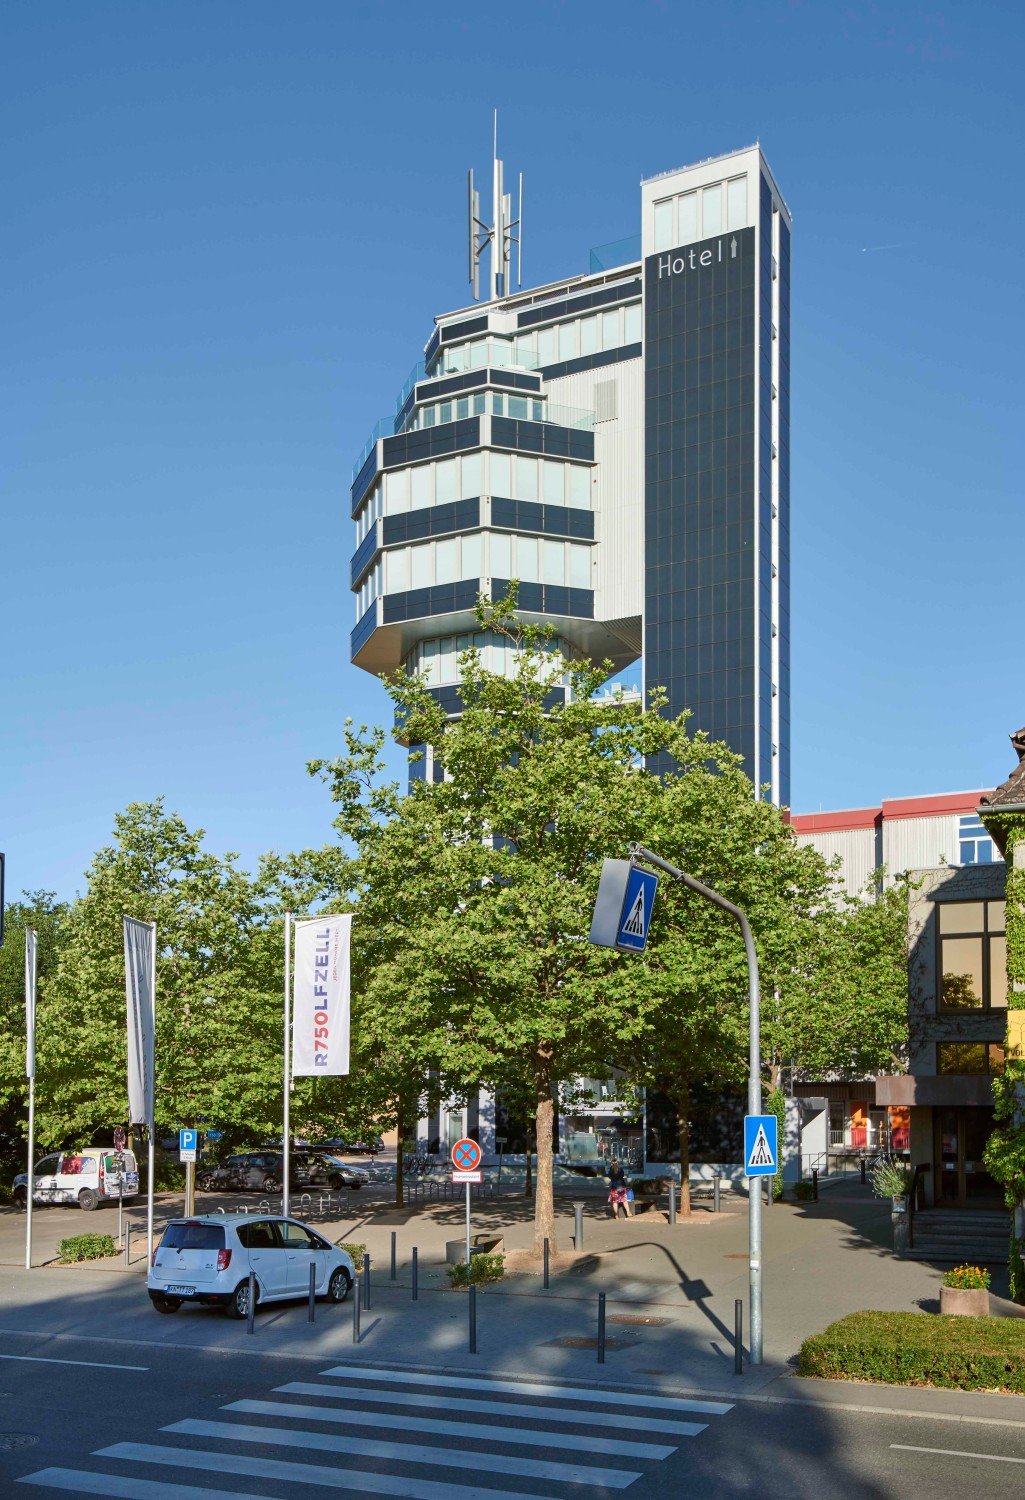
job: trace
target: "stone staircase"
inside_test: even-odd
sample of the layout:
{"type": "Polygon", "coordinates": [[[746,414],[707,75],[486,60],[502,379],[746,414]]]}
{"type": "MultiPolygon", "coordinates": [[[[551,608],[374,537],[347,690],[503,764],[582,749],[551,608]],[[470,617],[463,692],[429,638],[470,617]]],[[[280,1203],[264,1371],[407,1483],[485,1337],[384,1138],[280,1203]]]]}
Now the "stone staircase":
{"type": "Polygon", "coordinates": [[[914,1248],[908,1251],[909,1258],[952,1264],[1002,1265],[1007,1263],[1010,1226],[1010,1215],[1004,1210],[963,1210],[942,1208],[916,1212],[913,1221],[914,1248]]]}

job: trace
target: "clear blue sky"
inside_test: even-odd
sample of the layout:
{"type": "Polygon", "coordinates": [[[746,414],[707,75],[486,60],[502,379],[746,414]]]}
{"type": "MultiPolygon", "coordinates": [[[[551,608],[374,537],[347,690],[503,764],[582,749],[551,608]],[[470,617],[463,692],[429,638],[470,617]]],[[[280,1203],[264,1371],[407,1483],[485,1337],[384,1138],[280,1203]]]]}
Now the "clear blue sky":
{"type": "Polygon", "coordinates": [[[421,350],[435,312],[464,303],[464,170],[488,165],[490,108],[498,104],[507,167],[527,174],[526,281],[586,270],[588,246],[637,232],[640,177],[761,139],[795,216],[793,435],[793,780],[796,811],[997,782],[1011,770],[1007,733],[1025,721],[1021,611],[1024,510],[1012,473],[1011,422],[1021,423],[1020,214],[1022,8],[1018,4],[530,3],[500,11],[390,3],[53,3],[7,0],[0,39],[6,271],[1,292],[4,688],[0,718],[0,836],[13,889],[48,887],[70,896],[120,806],[161,793],[217,847],[244,855],[320,842],[329,835],[330,803],[303,770],[308,757],[334,753],[343,718],[387,719],[384,690],[348,663],[349,465],[421,350]]]}

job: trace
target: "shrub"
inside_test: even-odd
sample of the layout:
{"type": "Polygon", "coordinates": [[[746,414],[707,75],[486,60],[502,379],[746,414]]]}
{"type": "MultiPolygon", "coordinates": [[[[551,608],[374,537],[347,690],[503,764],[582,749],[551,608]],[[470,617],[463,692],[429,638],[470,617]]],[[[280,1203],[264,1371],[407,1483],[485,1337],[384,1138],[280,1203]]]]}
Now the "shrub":
{"type": "Polygon", "coordinates": [[[882,1198],[891,1198],[910,1194],[913,1173],[897,1160],[883,1159],[874,1169],[872,1175],[872,1185],[874,1194],[882,1198]]]}
{"type": "Polygon", "coordinates": [[[498,1252],[474,1254],[468,1267],[464,1261],[448,1267],[446,1271],[452,1288],[463,1288],[471,1284],[484,1285],[496,1282],[504,1277],[504,1256],[498,1252]]]}
{"type": "Polygon", "coordinates": [[[815,1189],[812,1183],[804,1181],[799,1181],[794,1184],[794,1197],[796,1201],[804,1202],[813,1201],[815,1196],[815,1189]]]}
{"type": "Polygon", "coordinates": [[[958,1289],[988,1289],[991,1280],[989,1271],[981,1267],[965,1264],[953,1268],[945,1272],[942,1279],[942,1285],[947,1288],[958,1289]]]}
{"type": "Polygon", "coordinates": [[[63,1263],[71,1263],[113,1256],[117,1254],[117,1248],[113,1236],[97,1233],[86,1233],[61,1240],[58,1246],[58,1259],[63,1263]]]}
{"type": "Polygon", "coordinates": [[[859,1380],[971,1390],[1005,1390],[1025,1395],[1025,1342],[1017,1319],[943,1317],[922,1313],[869,1312],[854,1313],[829,1326],[823,1333],[806,1340],[800,1351],[798,1369],[801,1375],[824,1378],[859,1380]]]}
{"type": "Polygon", "coordinates": [[[362,1272],[363,1260],[367,1247],[365,1242],[339,1242],[339,1248],[349,1254],[352,1259],[357,1272],[362,1272]]]}

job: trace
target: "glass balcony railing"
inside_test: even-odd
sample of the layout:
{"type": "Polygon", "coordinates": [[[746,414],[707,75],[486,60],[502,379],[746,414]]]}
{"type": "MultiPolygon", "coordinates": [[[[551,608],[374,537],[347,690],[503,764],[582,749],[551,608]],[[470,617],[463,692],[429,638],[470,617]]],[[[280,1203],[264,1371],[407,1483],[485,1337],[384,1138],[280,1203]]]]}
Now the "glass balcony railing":
{"type": "Polygon", "coordinates": [[[609,270],[641,259],[641,236],[637,234],[629,237],[591,248],[589,254],[589,272],[609,270]]]}
{"type": "Polygon", "coordinates": [[[431,375],[448,374],[492,366],[498,368],[518,368],[533,370],[539,368],[537,354],[524,347],[516,347],[513,343],[499,340],[481,340],[442,349],[431,375]]]}

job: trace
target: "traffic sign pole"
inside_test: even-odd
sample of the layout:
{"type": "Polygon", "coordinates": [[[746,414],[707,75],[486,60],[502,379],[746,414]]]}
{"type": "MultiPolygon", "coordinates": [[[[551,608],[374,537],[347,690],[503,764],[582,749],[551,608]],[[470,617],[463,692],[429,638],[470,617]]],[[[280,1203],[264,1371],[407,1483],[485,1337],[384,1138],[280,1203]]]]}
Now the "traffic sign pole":
{"type": "Polygon", "coordinates": [[[478,1170],[482,1159],[483,1153],[479,1143],[469,1138],[461,1138],[451,1148],[451,1157],[453,1169],[453,1181],[465,1181],[466,1193],[466,1263],[469,1268],[471,1261],[471,1184],[482,1180],[482,1175],[478,1170]]]}
{"type": "MultiPolygon", "coordinates": [[[[761,1115],[760,1006],[760,987],[756,952],[752,933],[746,916],[741,909],[696,879],[639,844],[633,842],[629,848],[631,860],[650,865],[681,881],[685,886],[733,916],[739,922],[744,942],[748,968],[750,1024],[749,1053],[748,1115],[761,1115]]],[[[760,1191],[749,1191],[749,1240],[750,1364],[762,1364],[763,1331],[762,1324],[762,1208],[760,1191]]]]}

